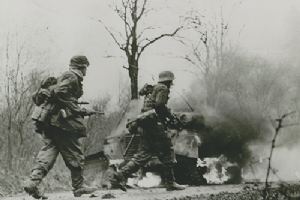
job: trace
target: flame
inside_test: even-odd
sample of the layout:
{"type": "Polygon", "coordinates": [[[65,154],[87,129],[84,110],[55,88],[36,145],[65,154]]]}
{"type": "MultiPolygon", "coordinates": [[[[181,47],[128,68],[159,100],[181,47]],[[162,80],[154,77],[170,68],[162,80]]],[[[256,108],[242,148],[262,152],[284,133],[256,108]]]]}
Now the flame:
{"type": "Polygon", "coordinates": [[[230,163],[222,154],[220,157],[216,158],[204,158],[204,160],[198,159],[197,163],[197,167],[201,166],[202,167],[207,167],[207,174],[206,172],[203,176],[207,181],[208,184],[222,184],[230,179],[230,177],[227,173],[227,168],[234,165],[235,164],[230,163]]]}
{"type": "Polygon", "coordinates": [[[146,175],[141,178],[140,177],[130,178],[128,179],[127,184],[127,185],[135,187],[139,187],[146,188],[156,187],[160,185],[161,183],[161,178],[160,176],[155,174],[151,172],[147,172],[146,175]]]}

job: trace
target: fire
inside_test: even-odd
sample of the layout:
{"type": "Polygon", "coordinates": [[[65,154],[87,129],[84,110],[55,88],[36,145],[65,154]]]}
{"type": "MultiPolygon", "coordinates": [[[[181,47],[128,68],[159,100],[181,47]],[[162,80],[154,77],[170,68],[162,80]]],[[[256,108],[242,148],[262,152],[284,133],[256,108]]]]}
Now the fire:
{"type": "Polygon", "coordinates": [[[138,187],[147,188],[156,187],[160,185],[161,183],[161,178],[160,176],[155,174],[151,172],[147,172],[146,175],[141,178],[140,177],[130,178],[128,179],[127,184],[128,185],[134,187],[138,187]]]}
{"type": "Polygon", "coordinates": [[[197,163],[197,167],[201,166],[202,167],[207,167],[207,174],[206,172],[203,176],[207,181],[208,184],[222,184],[229,180],[231,178],[230,177],[227,173],[227,168],[234,165],[235,164],[230,163],[222,154],[220,157],[216,158],[205,158],[204,160],[198,159],[197,163]]]}

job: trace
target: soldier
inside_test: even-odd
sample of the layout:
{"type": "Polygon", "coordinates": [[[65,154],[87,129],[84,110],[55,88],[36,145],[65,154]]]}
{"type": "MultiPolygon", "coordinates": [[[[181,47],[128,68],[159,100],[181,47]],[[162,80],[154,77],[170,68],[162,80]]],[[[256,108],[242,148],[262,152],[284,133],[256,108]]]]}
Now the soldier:
{"type": "Polygon", "coordinates": [[[52,87],[51,94],[51,102],[54,106],[49,117],[48,125],[44,127],[42,134],[44,145],[38,154],[36,162],[31,172],[29,180],[25,182],[24,189],[26,192],[35,198],[47,198],[39,191],[38,186],[42,180],[52,168],[58,155],[61,154],[66,165],[71,172],[72,185],[73,189],[73,193],[76,198],[84,194],[89,194],[95,191],[97,188],[91,188],[84,185],[83,171],[84,157],[79,139],[82,137],[86,137],[86,129],[83,123],[83,116],[94,114],[94,112],[78,107],[77,100],[83,95],[82,84],[83,78],[86,74],[87,67],[89,66],[89,61],[85,56],[79,55],[71,58],[69,71],[65,72],[57,79],[57,84],[52,87]]]}
{"type": "Polygon", "coordinates": [[[153,90],[151,94],[145,97],[144,105],[142,109],[142,112],[150,111],[154,109],[157,116],[157,120],[153,123],[148,124],[143,126],[143,130],[141,132],[141,142],[139,152],[135,154],[133,158],[120,169],[111,180],[111,186],[126,190],[125,186],[127,178],[133,173],[137,171],[141,167],[146,165],[150,161],[153,156],[157,156],[163,164],[162,178],[165,182],[164,181],[165,186],[168,191],[177,190],[182,190],[186,188],[176,183],[175,181],[173,169],[174,161],[171,139],[167,134],[166,129],[166,121],[172,118],[172,114],[167,106],[167,104],[169,97],[170,87],[173,85],[174,75],[171,71],[164,71],[159,74],[159,79],[158,84],[153,86],[153,90]]]}

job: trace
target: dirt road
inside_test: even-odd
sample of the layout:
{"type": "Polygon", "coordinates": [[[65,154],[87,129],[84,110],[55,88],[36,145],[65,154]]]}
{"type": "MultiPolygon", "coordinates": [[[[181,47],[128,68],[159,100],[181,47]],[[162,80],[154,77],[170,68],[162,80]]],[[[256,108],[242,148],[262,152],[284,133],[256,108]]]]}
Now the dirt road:
{"type": "MultiPolygon", "coordinates": [[[[164,188],[140,189],[131,189],[126,192],[121,191],[117,190],[101,190],[94,192],[95,196],[94,198],[89,195],[81,196],[83,197],[77,198],[73,197],[72,192],[65,192],[46,194],[49,198],[49,200],[77,200],[104,199],[106,195],[109,198],[121,200],[181,200],[205,200],[208,195],[212,194],[216,194],[220,192],[232,192],[234,193],[242,190],[243,185],[216,185],[214,186],[188,187],[186,190],[180,191],[167,192],[164,188]]],[[[5,198],[3,200],[31,200],[34,198],[29,197],[25,193],[18,196],[5,198]]]]}

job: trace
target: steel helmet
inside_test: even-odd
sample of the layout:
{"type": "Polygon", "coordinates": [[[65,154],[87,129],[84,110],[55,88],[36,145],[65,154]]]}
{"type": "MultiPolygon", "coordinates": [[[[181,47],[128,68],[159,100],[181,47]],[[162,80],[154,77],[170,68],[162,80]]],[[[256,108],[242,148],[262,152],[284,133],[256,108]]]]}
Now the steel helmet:
{"type": "Polygon", "coordinates": [[[160,73],[159,76],[159,80],[158,82],[173,81],[175,78],[173,72],[169,71],[164,71],[160,73]]]}

